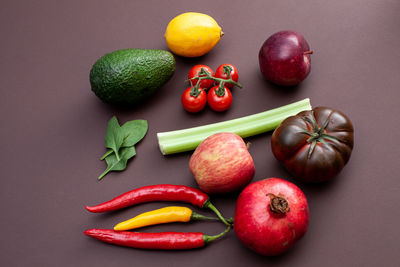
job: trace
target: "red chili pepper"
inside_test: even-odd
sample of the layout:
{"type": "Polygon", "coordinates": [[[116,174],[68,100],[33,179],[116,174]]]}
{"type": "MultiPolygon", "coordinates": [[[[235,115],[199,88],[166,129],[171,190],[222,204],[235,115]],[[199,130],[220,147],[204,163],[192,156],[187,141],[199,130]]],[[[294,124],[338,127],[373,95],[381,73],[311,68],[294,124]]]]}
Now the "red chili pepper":
{"type": "Polygon", "coordinates": [[[86,235],[105,242],[117,245],[143,249],[173,250],[177,250],[192,249],[202,247],[216,239],[226,234],[230,229],[229,227],[223,232],[214,236],[209,236],[199,232],[190,232],[186,233],[180,232],[170,232],[146,233],[123,231],[116,231],[108,229],[89,229],[83,232],[86,235]]]}
{"type": "Polygon", "coordinates": [[[158,185],[154,185],[146,186],[132,190],[114,198],[114,199],[92,207],[86,206],[88,211],[97,213],[118,210],[130,206],[142,203],[157,201],[174,201],[187,202],[202,208],[209,198],[208,195],[197,189],[182,185],[177,185],[162,184],[158,185]]]}
{"type": "Polygon", "coordinates": [[[91,212],[97,213],[118,210],[130,206],[142,203],[157,201],[173,201],[186,202],[202,208],[208,208],[214,211],[217,215],[226,225],[230,225],[222,216],[221,214],[209,200],[209,196],[198,189],[182,185],[159,184],[161,185],[154,185],[146,186],[132,190],[101,204],[94,206],[86,206],[86,209],[91,212]]]}

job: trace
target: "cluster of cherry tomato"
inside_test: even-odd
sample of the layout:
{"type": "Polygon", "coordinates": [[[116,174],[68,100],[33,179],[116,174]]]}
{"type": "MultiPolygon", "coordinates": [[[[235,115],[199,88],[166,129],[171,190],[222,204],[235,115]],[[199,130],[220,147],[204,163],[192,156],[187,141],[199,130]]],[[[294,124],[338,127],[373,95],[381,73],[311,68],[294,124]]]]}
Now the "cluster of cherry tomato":
{"type": "Polygon", "coordinates": [[[236,67],[231,64],[222,64],[216,70],[215,74],[209,66],[203,65],[196,65],[189,70],[188,78],[190,85],[183,93],[181,97],[181,102],[184,109],[193,113],[199,112],[205,108],[207,102],[211,109],[218,111],[225,111],[232,105],[232,95],[230,89],[234,86],[242,87],[238,82],[238,72],[236,67]]]}

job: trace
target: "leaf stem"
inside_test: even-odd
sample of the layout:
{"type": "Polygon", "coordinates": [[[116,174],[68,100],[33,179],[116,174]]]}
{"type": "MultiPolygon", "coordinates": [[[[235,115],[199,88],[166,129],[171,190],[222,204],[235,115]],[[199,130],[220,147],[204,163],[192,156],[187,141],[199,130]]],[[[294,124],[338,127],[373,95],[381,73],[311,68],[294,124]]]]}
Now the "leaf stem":
{"type": "Polygon", "coordinates": [[[108,166],[104,172],[98,177],[98,180],[101,180],[104,176],[110,172],[110,170],[115,166],[111,165],[109,166],[108,166]]]}
{"type": "Polygon", "coordinates": [[[118,162],[119,160],[120,162],[120,157],[118,151],[115,151],[116,157],[118,162]]]}
{"type": "Polygon", "coordinates": [[[113,151],[114,150],[110,149],[100,158],[100,160],[104,160],[105,158],[113,153],[113,151]]]}

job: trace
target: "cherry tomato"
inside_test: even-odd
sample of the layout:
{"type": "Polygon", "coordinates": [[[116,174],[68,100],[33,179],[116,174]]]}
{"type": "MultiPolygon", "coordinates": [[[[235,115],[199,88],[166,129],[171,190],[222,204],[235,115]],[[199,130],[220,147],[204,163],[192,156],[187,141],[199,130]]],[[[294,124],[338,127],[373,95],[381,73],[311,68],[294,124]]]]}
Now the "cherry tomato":
{"type": "MultiPolygon", "coordinates": [[[[190,69],[188,76],[188,79],[191,79],[195,77],[202,77],[206,76],[204,75],[199,76],[199,72],[200,72],[202,68],[213,76],[214,74],[212,70],[209,66],[203,65],[196,65],[190,69]]],[[[205,79],[200,81],[200,87],[204,89],[208,89],[213,86],[214,82],[213,80],[205,79]]],[[[194,87],[196,85],[198,80],[196,79],[190,81],[194,87]]]]}
{"type": "MultiPolygon", "coordinates": [[[[217,78],[228,79],[229,76],[224,71],[224,66],[227,66],[231,68],[231,72],[230,72],[232,80],[236,82],[238,82],[239,77],[238,74],[237,68],[234,65],[230,64],[221,64],[217,69],[215,73],[215,77],[217,78]]],[[[235,85],[231,83],[225,83],[225,87],[230,88],[231,88],[235,85]]]]}
{"type": "Polygon", "coordinates": [[[207,100],[208,98],[208,103],[211,108],[212,109],[216,111],[224,111],[228,109],[231,106],[232,102],[232,95],[229,89],[225,87],[224,88],[224,95],[220,96],[217,94],[218,86],[213,86],[208,93],[207,100]]]}
{"type": "Polygon", "coordinates": [[[205,106],[207,102],[207,95],[205,91],[203,89],[199,88],[200,93],[197,97],[192,95],[191,94],[191,86],[184,91],[184,92],[181,97],[181,102],[183,107],[186,111],[194,113],[199,112],[204,109],[205,106]]]}

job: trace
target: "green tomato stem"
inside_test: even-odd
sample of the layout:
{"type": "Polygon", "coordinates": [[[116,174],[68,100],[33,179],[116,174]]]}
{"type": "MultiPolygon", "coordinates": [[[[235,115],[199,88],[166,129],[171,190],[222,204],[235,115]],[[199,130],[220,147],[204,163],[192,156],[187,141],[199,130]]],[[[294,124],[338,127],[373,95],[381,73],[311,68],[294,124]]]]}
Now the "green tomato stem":
{"type": "Polygon", "coordinates": [[[221,82],[235,84],[233,85],[240,87],[238,88],[242,88],[242,85],[234,81],[231,77],[230,71],[228,74],[229,79],[226,79],[214,77],[208,72],[202,68],[201,69],[198,75],[199,75],[190,79],[189,80],[189,81],[193,80],[198,79],[196,86],[197,88],[199,85],[201,80],[207,79],[215,81],[222,83],[221,82]],[[200,78],[200,75],[206,75],[205,76],[201,76],[200,78]]]}
{"type": "Polygon", "coordinates": [[[157,133],[157,136],[160,150],[164,156],[165,155],[189,151],[194,149],[206,138],[216,133],[223,132],[229,132],[234,133],[244,138],[267,132],[275,129],[285,119],[290,116],[293,116],[302,111],[307,110],[311,110],[310,100],[307,97],[306,99],[296,102],[277,108],[251,115],[239,118],[221,122],[186,129],[166,132],[157,133]]]}
{"type": "Polygon", "coordinates": [[[198,97],[200,93],[199,84],[200,80],[198,80],[196,85],[194,87],[192,83],[190,83],[191,88],[190,95],[196,98],[198,97]]]}
{"type": "Polygon", "coordinates": [[[225,94],[225,83],[223,80],[219,85],[217,89],[215,89],[216,95],[220,97],[224,96],[225,94]]]}
{"type": "Polygon", "coordinates": [[[325,144],[325,139],[336,141],[339,141],[338,138],[325,133],[325,129],[330,121],[329,116],[321,127],[319,127],[314,114],[314,111],[311,112],[311,120],[306,117],[302,119],[304,120],[304,121],[312,124],[313,126],[313,130],[312,132],[308,131],[308,130],[301,132],[310,136],[307,140],[308,143],[311,143],[308,153],[308,159],[310,159],[317,143],[320,142],[325,144]]]}

